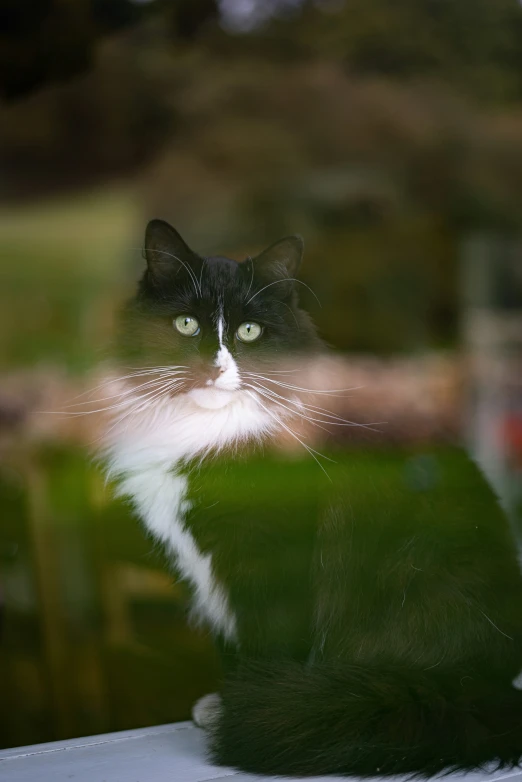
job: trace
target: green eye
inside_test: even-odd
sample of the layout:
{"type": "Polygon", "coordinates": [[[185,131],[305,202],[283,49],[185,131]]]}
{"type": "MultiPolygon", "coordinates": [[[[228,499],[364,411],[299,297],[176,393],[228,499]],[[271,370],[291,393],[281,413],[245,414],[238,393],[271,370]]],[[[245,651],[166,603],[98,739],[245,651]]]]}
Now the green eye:
{"type": "Polygon", "coordinates": [[[195,318],[190,316],[180,315],[174,320],[174,324],[179,333],[185,336],[196,336],[200,331],[199,321],[195,318]]]}
{"type": "Polygon", "coordinates": [[[239,340],[243,342],[252,342],[258,339],[262,333],[262,329],[260,325],[256,323],[246,322],[239,326],[236,334],[239,340]]]}

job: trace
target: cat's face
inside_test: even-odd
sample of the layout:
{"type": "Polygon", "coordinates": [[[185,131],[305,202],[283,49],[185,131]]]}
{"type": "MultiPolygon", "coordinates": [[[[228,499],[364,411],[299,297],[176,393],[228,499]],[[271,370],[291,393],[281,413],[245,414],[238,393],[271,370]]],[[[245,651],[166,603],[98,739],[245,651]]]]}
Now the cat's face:
{"type": "Polygon", "coordinates": [[[145,240],[146,272],[125,319],[124,345],[135,366],[154,369],[165,374],[165,392],[172,395],[187,394],[200,407],[215,409],[227,406],[238,393],[246,391],[256,384],[255,374],[263,376],[284,366],[286,361],[320,346],[309,316],[298,307],[295,280],[302,256],[302,240],[297,237],[288,237],[273,245],[256,258],[239,262],[223,257],[204,258],[191,251],[174,229],[166,223],[154,219],[148,226],[145,240]]]}

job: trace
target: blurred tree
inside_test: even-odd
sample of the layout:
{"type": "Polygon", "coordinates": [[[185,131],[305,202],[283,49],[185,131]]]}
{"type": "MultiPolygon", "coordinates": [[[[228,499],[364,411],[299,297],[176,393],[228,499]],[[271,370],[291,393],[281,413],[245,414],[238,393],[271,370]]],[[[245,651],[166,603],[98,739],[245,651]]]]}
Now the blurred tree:
{"type": "MultiPolygon", "coordinates": [[[[450,344],[456,335],[458,290],[457,267],[461,235],[476,228],[518,233],[522,227],[522,11],[518,0],[395,0],[347,0],[343,3],[270,1],[270,11],[239,28],[223,27],[225,3],[214,0],[156,0],[139,6],[142,22],[94,47],[100,36],[134,21],[119,0],[48,0],[29,20],[12,11],[1,16],[0,56],[14,46],[11,63],[39,62],[40,52],[58,51],[55,64],[21,72],[37,74],[24,89],[67,77],[71,72],[57,65],[88,51],[92,64],[86,73],[63,84],[52,84],[0,109],[0,198],[33,197],[60,189],[80,188],[142,170],[147,212],[172,219],[201,251],[226,250],[239,257],[276,235],[299,230],[307,237],[306,279],[329,306],[316,315],[327,338],[339,347],[384,350],[450,344]]],[[[253,14],[263,0],[252,1],[253,14]]]]}
{"type": "Polygon", "coordinates": [[[98,0],[0,0],[0,94],[7,99],[17,98],[54,81],[60,81],[74,77],[92,65],[94,44],[99,36],[112,32],[137,21],[140,7],[126,0],[110,0],[106,3],[98,0]]]}
{"type": "Polygon", "coordinates": [[[0,0],[0,96],[7,99],[19,98],[51,83],[69,80],[88,70],[94,63],[96,46],[101,38],[136,24],[148,14],[162,12],[172,17],[177,36],[189,38],[196,34],[202,24],[217,13],[214,0],[178,0],[174,3],[157,0],[142,3],[138,0],[0,0]]]}

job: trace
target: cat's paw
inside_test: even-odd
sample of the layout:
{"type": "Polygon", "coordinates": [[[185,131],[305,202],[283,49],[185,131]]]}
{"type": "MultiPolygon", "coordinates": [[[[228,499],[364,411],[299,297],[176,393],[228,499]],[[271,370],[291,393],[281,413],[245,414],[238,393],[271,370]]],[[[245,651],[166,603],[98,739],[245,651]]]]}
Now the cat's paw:
{"type": "Polygon", "coordinates": [[[222,706],[221,697],[216,693],[212,693],[204,696],[195,703],[192,709],[192,718],[195,725],[206,730],[211,730],[216,725],[220,715],[222,706]]]}

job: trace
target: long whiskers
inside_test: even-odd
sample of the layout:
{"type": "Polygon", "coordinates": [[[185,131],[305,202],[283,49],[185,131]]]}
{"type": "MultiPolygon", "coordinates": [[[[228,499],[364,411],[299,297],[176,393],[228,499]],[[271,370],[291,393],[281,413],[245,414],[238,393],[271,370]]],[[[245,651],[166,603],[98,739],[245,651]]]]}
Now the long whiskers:
{"type": "Polygon", "coordinates": [[[248,260],[250,261],[251,267],[251,277],[249,287],[247,291],[247,297],[249,294],[253,283],[254,275],[254,265],[253,260],[249,255],[248,260]]]}
{"type": "MultiPolygon", "coordinates": [[[[249,383],[249,387],[253,388],[261,394],[275,403],[314,425],[324,424],[330,426],[358,427],[367,429],[371,431],[379,431],[372,427],[381,422],[363,423],[359,423],[347,420],[333,413],[325,408],[316,407],[305,403],[284,397],[260,384],[253,385],[249,383]],[[292,408],[287,406],[292,404],[292,408]],[[319,418],[313,416],[320,416],[319,418]]],[[[328,431],[325,426],[320,426],[323,430],[328,431]]]]}
{"type": "Polygon", "coordinates": [[[151,370],[133,373],[122,378],[111,379],[85,393],[90,394],[104,386],[120,382],[124,379],[134,378],[142,375],[147,376],[153,374],[158,375],[133,388],[124,390],[118,393],[92,400],[87,400],[65,406],[62,410],[54,411],[39,411],[43,414],[60,415],[74,417],[106,412],[135,404],[136,400],[143,399],[153,395],[157,391],[170,385],[174,389],[174,383],[185,379],[187,373],[180,367],[166,371],[151,370]],[[71,409],[114,399],[120,400],[113,404],[107,405],[94,409],[76,411],[71,409]]]}
{"type": "Polygon", "coordinates": [[[295,278],[288,278],[286,277],[279,280],[274,281],[269,283],[259,290],[252,296],[248,300],[245,305],[247,305],[262,292],[273,285],[286,282],[295,282],[302,285],[308,289],[312,294],[317,301],[320,307],[323,307],[319,299],[315,293],[307,284],[302,281],[295,278]]]}
{"type": "Polygon", "coordinates": [[[309,446],[289,427],[275,414],[271,411],[250,391],[245,392],[271,417],[297,441],[301,444],[317,463],[328,479],[332,481],[326,470],[319,460],[320,457],[332,462],[334,461],[309,446]]]}
{"type": "Polygon", "coordinates": [[[117,427],[121,426],[122,423],[132,415],[137,415],[147,409],[154,409],[157,402],[166,398],[171,391],[178,390],[183,387],[184,379],[174,379],[164,383],[159,389],[155,389],[147,394],[143,394],[139,395],[130,402],[125,403],[122,408],[129,407],[125,412],[116,419],[112,426],[106,431],[101,439],[106,440],[111,432],[117,427]]]}
{"type": "Polygon", "coordinates": [[[188,369],[188,367],[183,365],[177,365],[175,366],[156,366],[144,367],[122,376],[108,378],[100,384],[73,397],[71,401],[87,396],[104,387],[105,386],[121,382],[127,379],[155,374],[159,372],[166,371],[172,372],[184,369],[188,369]]]}
{"type": "Polygon", "coordinates": [[[300,400],[289,399],[278,394],[274,391],[258,383],[258,387],[263,389],[267,393],[274,398],[280,399],[293,405],[297,408],[296,413],[303,409],[312,413],[323,416],[326,420],[325,423],[330,423],[333,425],[351,426],[365,428],[375,431],[372,427],[386,422],[375,422],[363,423],[350,421],[334,413],[326,408],[305,403],[300,400]]]}
{"type": "MultiPolygon", "coordinates": [[[[302,368],[295,368],[297,369],[287,370],[274,370],[268,371],[266,370],[264,371],[266,375],[283,375],[294,374],[300,372],[302,372],[302,368]]],[[[253,374],[255,374],[247,372],[243,372],[244,375],[253,374]]]]}
{"type": "Polygon", "coordinates": [[[274,380],[258,373],[252,373],[248,372],[244,375],[252,378],[264,380],[267,382],[280,386],[287,389],[304,393],[332,396],[336,396],[341,395],[347,392],[360,389],[363,386],[359,386],[343,389],[317,390],[305,388],[282,382],[278,380],[274,380]]]}
{"type": "Polygon", "coordinates": [[[200,286],[199,286],[197,278],[193,271],[188,264],[184,263],[180,258],[172,253],[166,251],[153,248],[143,248],[144,252],[151,251],[149,252],[159,253],[175,259],[184,267],[189,274],[194,285],[198,298],[202,298],[202,291],[200,286]]]}
{"type": "Polygon", "coordinates": [[[287,410],[293,415],[297,415],[302,418],[317,426],[327,432],[329,431],[326,427],[314,422],[321,419],[313,419],[298,412],[299,411],[286,405],[279,401],[270,394],[262,392],[260,388],[261,387],[248,384],[248,387],[254,390],[269,401],[273,402],[278,405],[278,406],[287,410]]]}
{"type": "Polygon", "coordinates": [[[152,408],[154,403],[163,398],[166,398],[169,392],[179,389],[182,385],[183,381],[173,380],[165,382],[158,388],[145,394],[140,395],[130,402],[125,403],[130,409],[117,419],[114,426],[118,425],[129,416],[140,413],[148,408],[152,408]]]}
{"type": "MultiPolygon", "coordinates": [[[[74,407],[80,407],[92,403],[96,403],[112,399],[121,398],[134,394],[139,390],[153,385],[168,377],[174,377],[183,373],[180,371],[169,373],[160,373],[158,377],[147,381],[133,388],[103,397],[92,400],[88,400],[64,406],[64,411],[74,407]]],[[[108,384],[119,382],[120,381],[108,381],[108,384]]]]}

